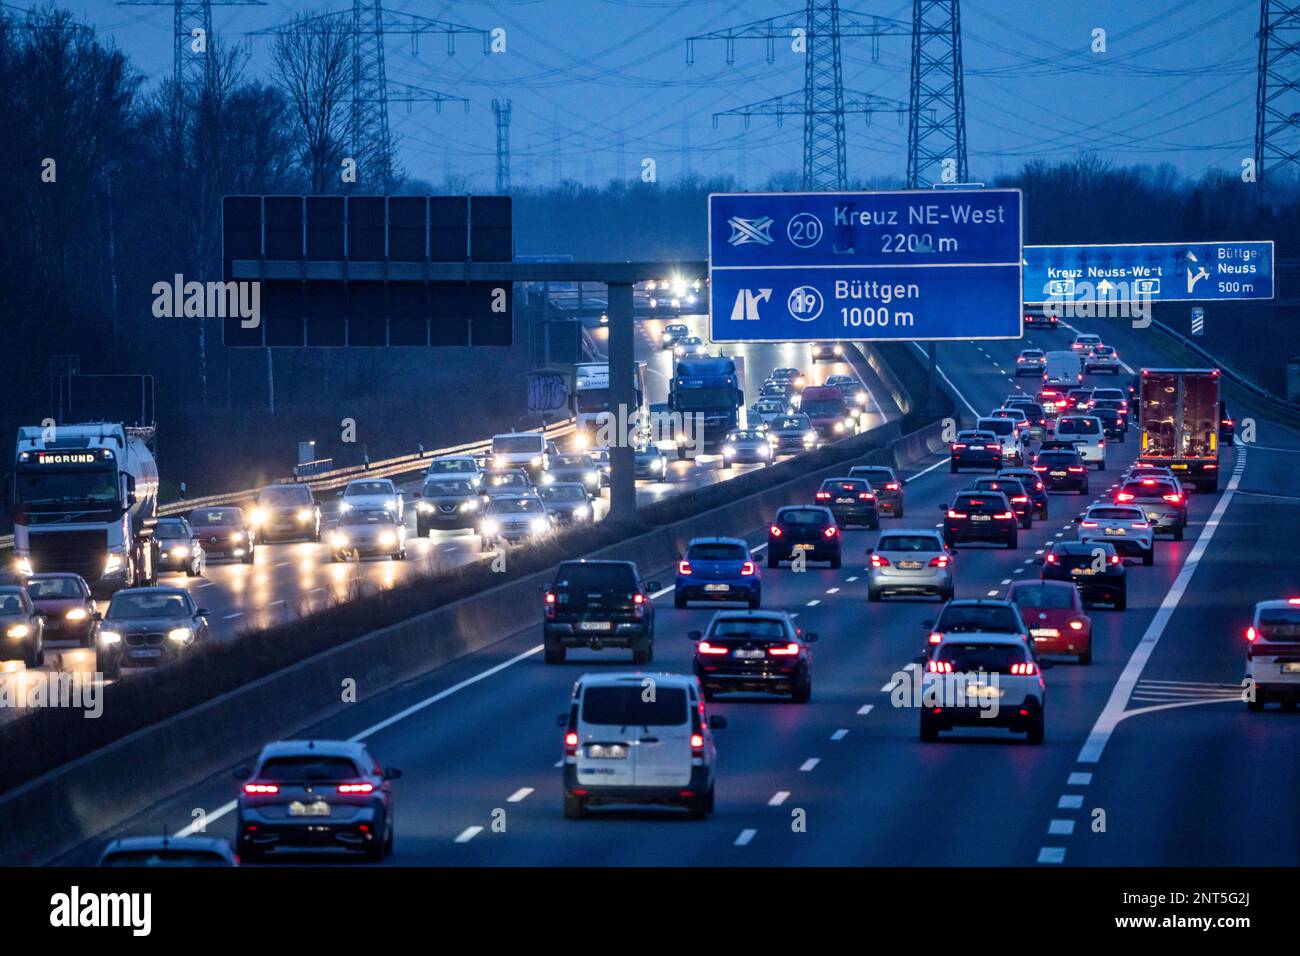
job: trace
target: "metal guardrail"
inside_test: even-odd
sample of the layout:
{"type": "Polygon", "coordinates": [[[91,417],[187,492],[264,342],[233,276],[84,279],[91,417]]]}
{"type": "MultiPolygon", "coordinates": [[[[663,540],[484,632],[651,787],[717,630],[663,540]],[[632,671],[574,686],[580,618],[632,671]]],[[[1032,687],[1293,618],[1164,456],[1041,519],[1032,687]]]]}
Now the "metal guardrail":
{"type": "MultiPolygon", "coordinates": [[[[343,487],[356,476],[381,477],[393,477],[423,471],[431,459],[451,455],[483,455],[490,449],[491,439],[486,439],[454,446],[385,459],[365,465],[347,466],[308,476],[303,480],[292,478],[281,479],[276,483],[305,484],[314,491],[330,491],[343,487]]],[[[240,504],[254,500],[261,487],[166,503],[157,508],[160,516],[183,514],[197,508],[240,504]]],[[[567,421],[553,423],[541,429],[535,428],[527,431],[541,432],[551,441],[573,433],[575,423],[567,421]]],[[[0,536],[0,549],[13,548],[13,535],[0,536]]]]}
{"type": "Polygon", "coordinates": [[[1291,402],[1278,396],[1256,384],[1193,341],[1163,323],[1152,319],[1152,325],[1178,342],[1194,354],[1221,370],[1222,374],[1260,400],[1271,406],[1296,414],[1300,414],[1300,403],[1291,402]]]}

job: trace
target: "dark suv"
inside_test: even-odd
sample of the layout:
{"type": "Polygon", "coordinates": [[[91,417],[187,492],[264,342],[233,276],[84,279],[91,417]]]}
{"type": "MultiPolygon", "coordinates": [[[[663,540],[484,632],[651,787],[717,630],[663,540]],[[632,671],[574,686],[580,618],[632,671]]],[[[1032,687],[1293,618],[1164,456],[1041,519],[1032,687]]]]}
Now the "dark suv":
{"type": "Polygon", "coordinates": [[[1018,527],[1017,516],[1007,496],[1001,492],[959,492],[953,499],[950,505],[939,505],[940,510],[945,512],[943,527],[944,544],[951,548],[958,542],[981,541],[1004,544],[1008,549],[1015,549],[1018,544],[1018,527]]]}
{"type": "Polygon", "coordinates": [[[839,526],[844,527],[853,524],[866,527],[873,530],[879,530],[880,524],[877,497],[870,482],[863,478],[830,478],[825,480],[815,495],[816,503],[829,508],[839,526]]]}
{"type": "Polygon", "coordinates": [[[816,506],[786,506],[779,510],[768,531],[767,567],[776,569],[782,561],[793,561],[798,553],[804,553],[805,560],[828,561],[831,568],[841,568],[842,546],[840,530],[829,508],[816,506]]]}
{"type": "Polygon", "coordinates": [[[1048,491],[1058,491],[1071,490],[1086,495],[1089,491],[1089,480],[1087,466],[1078,452],[1061,449],[1039,452],[1034,461],[1032,468],[1040,477],[1048,491]]]}
{"type": "Polygon", "coordinates": [[[546,664],[564,663],[567,649],[582,647],[598,650],[608,647],[630,648],[635,664],[646,664],[653,659],[654,625],[653,593],[659,590],[658,582],[643,582],[635,563],[624,561],[565,561],[558,566],[554,580],[545,593],[544,652],[546,664]]]}
{"type": "Polygon", "coordinates": [[[1021,479],[1000,474],[998,476],[978,479],[967,490],[978,492],[1002,492],[1007,498],[1017,516],[1021,529],[1031,529],[1036,505],[1021,479]]]}
{"type": "Polygon", "coordinates": [[[1127,605],[1127,571],[1123,560],[1112,543],[1099,541],[1082,542],[1076,541],[1057,541],[1045,556],[1041,572],[1041,579],[1071,581],[1077,586],[1084,601],[1088,603],[1110,603],[1116,610],[1125,610],[1127,605]]]}
{"type": "Polygon", "coordinates": [[[904,486],[892,468],[885,466],[852,466],[847,474],[851,478],[863,478],[870,482],[877,499],[878,509],[882,514],[900,518],[904,517],[904,486]]]}

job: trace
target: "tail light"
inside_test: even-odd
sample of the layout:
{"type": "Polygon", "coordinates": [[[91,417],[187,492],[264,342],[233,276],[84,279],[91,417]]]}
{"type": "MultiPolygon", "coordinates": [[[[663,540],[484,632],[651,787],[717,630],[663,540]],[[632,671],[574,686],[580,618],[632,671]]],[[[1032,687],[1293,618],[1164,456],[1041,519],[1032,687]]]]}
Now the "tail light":
{"type": "Polygon", "coordinates": [[[1135,500],[1136,495],[1126,492],[1120,492],[1116,494],[1116,502],[1127,502],[1135,500]]]}
{"type": "Polygon", "coordinates": [[[941,555],[932,559],[929,563],[929,567],[947,568],[951,561],[950,556],[946,555],[941,555]]]}
{"type": "Polygon", "coordinates": [[[993,518],[1000,520],[1007,520],[1012,519],[1015,517],[1013,512],[1008,511],[1006,512],[998,513],[994,514],[993,518]]]}
{"type": "Polygon", "coordinates": [[[338,793],[343,794],[365,794],[372,793],[375,789],[373,785],[369,783],[357,783],[353,784],[340,784],[337,788],[338,793]]]}
{"type": "Polygon", "coordinates": [[[886,490],[892,491],[896,491],[900,490],[901,485],[897,482],[887,482],[884,486],[886,490]]]}
{"type": "Polygon", "coordinates": [[[632,599],[633,605],[633,614],[634,618],[639,620],[643,618],[645,606],[645,596],[639,592],[634,594],[632,599]]]}
{"type": "Polygon", "coordinates": [[[1144,521],[1130,523],[1132,528],[1140,530],[1149,528],[1150,526],[1149,522],[1144,521]]]}
{"type": "Polygon", "coordinates": [[[767,653],[772,656],[795,656],[799,654],[800,650],[800,645],[795,642],[791,642],[783,646],[770,646],[767,653]]]}
{"type": "Polygon", "coordinates": [[[633,595],[633,601],[634,605],[643,605],[645,602],[645,595],[639,592],[633,595]]]}
{"type": "Polygon", "coordinates": [[[575,756],[577,751],[578,743],[578,735],[576,730],[571,729],[567,731],[564,739],[566,756],[575,756]]]}
{"type": "Polygon", "coordinates": [[[875,494],[868,492],[860,492],[858,495],[859,500],[868,501],[875,501],[875,494]]]}
{"type": "Polygon", "coordinates": [[[826,491],[818,491],[815,495],[816,500],[830,500],[831,496],[830,492],[826,491]]]}
{"type": "Polygon", "coordinates": [[[933,673],[953,673],[953,668],[951,662],[935,660],[929,660],[927,667],[928,672],[933,673]]]}
{"type": "MultiPolygon", "coordinates": [[[[1033,465],[1032,468],[1035,472],[1044,472],[1047,470],[1047,466],[1043,465],[1033,465]]],[[[1039,485],[1039,490],[1041,490],[1043,486],[1040,480],[1039,485]]]]}
{"type": "Polygon", "coordinates": [[[1048,553],[1045,558],[1045,562],[1049,564],[1057,564],[1057,559],[1056,555],[1052,553],[1048,553]]]}
{"type": "Polygon", "coordinates": [[[557,598],[554,592],[548,591],[545,595],[545,614],[547,619],[554,619],[556,614],[556,604],[557,598]]]}
{"type": "Polygon", "coordinates": [[[745,561],[741,567],[740,574],[743,576],[753,576],[756,572],[756,566],[754,562],[750,561],[745,561]]]}
{"type": "Polygon", "coordinates": [[[1036,486],[1035,490],[1040,491],[1044,490],[1044,483],[1040,480],[1036,482],[1036,486]]]}
{"type": "Polygon", "coordinates": [[[932,645],[939,644],[942,640],[943,636],[941,632],[931,632],[927,638],[927,642],[932,645]]]}
{"type": "Polygon", "coordinates": [[[246,783],[243,789],[245,794],[254,795],[269,795],[276,794],[280,791],[278,785],[273,784],[251,783],[246,783]]]}
{"type": "Polygon", "coordinates": [[[769,533],[774,537],[780,537],[783,533],[780,527],[774,524],[772,524],[769,529],[769,533]]]}
{"type": "Polygon", "coordinates": [[[1068,625],[1071,630],[1080,631],[1084,628],[1084,622],[1079,620],[1071,620],[1068,625]]]}
{"type": "Polygon", "coordinates": [[[704,739],[702,733],[692,733],[690,740],[693,757],[703,757],[704,739]]]}
{"type": "Polygon", "coordinates": [[[947,513],[947,517],[953,519],[964,519],[968,517],[968,514],[949,509],[947,513]]]}
{"type": "Polygon", "coordinates": [[[882,555],[873,552],[870,556],[870,564],[872,568],[878,568],[891,566],[890,560],[882,555]]]}
{"type": "Polygon", "coordinates": [[[1208,463],[1203,465],[1203,470],[1218,470],[1218,465],[1213,463],[1208,463]]]}
{"type": "Polygon", "coordinates": [[[999,450],[1001,447],[1001,445],[997,443],[990,443],[985,445],[986,450],[999,450]]]}
{"type": "Polygon", "coordinates": [[[953,443],[951,446],[953,450],[959,450],[967,448],[967,444],[963,443],[953,443]]]}
{"type": "Polygon", "coordinates": [[[678,561],[678,574],[684,576],[689,576],[693,573],[689,561],[685,560],[678,561]]]}
{"type": "Polygon", "coordinates": [[[1083,466],[1068,466],[1067,471],[1071,473],[1084,473],[1085,469],[1083,466]]]}
{"type": "Polygon", "coordinates": [[[1253,625],[1247,628],[1245,635],[1247,641],[1252,643],[1258,639],[1258,633],[1253,625]]]}
{"type": "Polygon", "coordinates": [[[1223,419],[1222,424],[1226,426],[1232,426],[1234,423],[1233,419],[1223,419]]]}
{"type": "Polygon", "coordinates": [[[1038,665],[1033,662],[1019,662],[1011,665],[1010,672],[1013,676],[1031,676],[1038,673],[1038,665]]]}
{"type": "Polygon", "coordinates": [[[1100,439],[1097,444],[1099,448],[1104,448],[1105,446],[1105,439],[1100,439]]]}
{"type": "Polygon", "coordinates": [[[1080,527],[1089,528],[1093,528],[1098,527],[1098,522],[1094,521],[1080,521],[1080,527]]]}
{"type": "Polygon", "coordinates": [[[833,538],[837,535],[839,530],[837,526],[832,525],[826,528],[823,533],[826,538],[833,538]]]}
{"type": "Polygon", "coordinates": [[[1027,496],[1015,496],[1011,498],[1012,503],[1027,503],[1028,501],[1027,496]]]}
{"type": "Polygon", "coordinates": [[[1181,504],[1183,499],[1181,494],[1174,493],[1174,494],[1163,495],[1163,500],[1176,504],[1181,504]]]}
{"type": "Polygon", "coordinates": [[[1142,479],[1140,483],[1144,486],[1154,486],[1156,483],[1154,479],[1142,479]]]}
{"type": "Polygon", "coordinates": [[[702,641],[697,644],[697,650],[700,654],[718,656],[723,656],[729,653],[729,649],[725,647],[719,647],[712,645],[706,641],[702,641]]]}
{"type": "Polygon", "coordinates": [[[1122,558],[1117,554],[1113,554],[1115,555],[1111,555],[1109,560],[1111,564],[1118,565],[1122,563],[1122,558]]]}

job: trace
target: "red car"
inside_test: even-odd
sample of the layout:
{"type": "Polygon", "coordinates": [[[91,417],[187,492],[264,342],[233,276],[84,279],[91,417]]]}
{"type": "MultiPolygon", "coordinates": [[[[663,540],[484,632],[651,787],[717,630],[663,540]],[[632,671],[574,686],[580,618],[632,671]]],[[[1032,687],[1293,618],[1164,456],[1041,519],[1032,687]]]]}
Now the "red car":
{"type": "Polygon", "coordinates": [[[1074,654],[1080,664],[1090,664],[1092,657],[1092,621],[1085,612],[1078,588],[1069,581],[1037,580],[1015,581],[1009,588],[1008,600],[1019,608],[1022,617],[1029,627],[1037,654],[1074,654]]]}
{"type": "Polygon", "coordinates": [[[87,584],[81,576],[74,573],[50,572],[31,575],[25,582],[28,595],[37,611],[46,615],[44,637],[46,641],[76,641],[80,647],[92,647],[96,624],[94,618],[96,606],[87,584]]]}
{"type": "Polygon", "coordinates": [[[231,506],[213,506],[205,508],[198,508],[191,512],[188,519],[195,536],[202,546],[206,559],[234,559],[246,564],[253,564],[259,537],[243,508],[231,506]]]}

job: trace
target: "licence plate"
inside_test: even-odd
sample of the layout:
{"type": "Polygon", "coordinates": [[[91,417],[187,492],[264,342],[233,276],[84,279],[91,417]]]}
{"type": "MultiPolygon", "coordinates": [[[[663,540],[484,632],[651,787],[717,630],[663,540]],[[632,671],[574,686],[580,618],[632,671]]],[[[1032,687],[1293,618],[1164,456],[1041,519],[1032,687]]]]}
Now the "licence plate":
{"type": "Polygon", "coordinates": [[[1281,673],[1293,674],[1300,673],[1300,663],[1286,663],[1281,666],[1281,673]]]}
{"type": "Polygon", "coordinates": [[[1155,512],[1148,512],[1147,515],[1148,520],[1153,521],[1157,521],[1163,516],[1159,513],[1155,512]]]}
{"type": "Polygon", "coordinates": [[[1060,633],[1058,629],[1054,628],[1038,628],[1036,629],[1031,629],[1031,634],[1037,639],[1043,639],[1059,637],[1060,633]]]}
{"type": "Polygon", "coordinates": [[[898,568],[908,570],[919,569],[922,567],[922,563],[918,561],[900,561],[898,564],[898,568]]]}
{"type": "Polygon", "coordinates": [[[850,497],[842,497],[835,499],[835,502],[839,504],[850,504],[854,502],[854,499],[850,497]]]}
{"type": "Polygon", "coordinates": [[[734,653],[734,657],[742,659],[759,659],[765,657],[765,652],[761,649],[737,649],[734,653]]]}
{"type": "Polygon", "coordinates": [[[974,514],[970,517],[972,521],[982,522],[986,522],[991,520],[990,516],[978,514],[974,514]]]}
{"type": "Polygon", "coordinates": [[[161,648],[136,648],[127,650],[130,657],[149,658],[154,658],[161,657],[162,652],[161,648]]]}
{"type": "Polygon", "coordinates": [[[1119,536],[1123,536],[1127,534],[1126,529],[1118,528],[1105,528],[1105,535],[1119,536]]]}
{"type": "Polygon", "coordinates": [[[1172,470],[1188,470],[1189,466],[1186,464],[1173,464],[1170,466],[1172,470]]]}
{"type": "Polygon", "coordinates": [[[793,551],[810,551],[815,550],[815,545],[808,543],[800,543],[793,546],[793,551]]]}
{"type": "Polygon", "coordinates": [[[1065,471],[1053,471],[1049,473],[1051,477],[1056,478],[1065,478],[1067,474],[1065,471]]]}
{"type": "Polygon", "coordinates": [[[726,592],[730,590],[730,586],[727,584],[706,584],[704,587],[704,591],[709,592],[726,592]]]}
{"type": "Polygon", "coordinates": [[[288,812],[290,816],[329,816],[331,811],[329,804],[324,801],[316,801],[309,804],[299,801],[294,801],[289,804],[288,812]]]}
{"type": "Polygon", "coordinates": [[[1093,569],[1089,566],[1085,567],[1078,567],[1070,569],[1073,575],[1091,575],[1095,573],[1093,569]]]}
{"type": "Polygon", "coordinates": [[[584,621],[579,623],[579,629],[583,631],[609,631],[612,627],[612,622],[606,621],[584,621]]]}

